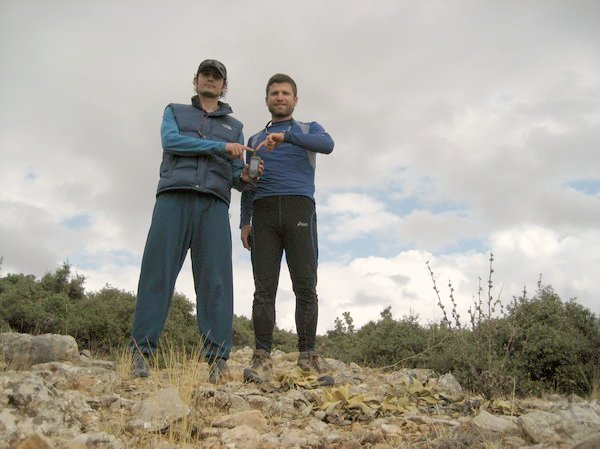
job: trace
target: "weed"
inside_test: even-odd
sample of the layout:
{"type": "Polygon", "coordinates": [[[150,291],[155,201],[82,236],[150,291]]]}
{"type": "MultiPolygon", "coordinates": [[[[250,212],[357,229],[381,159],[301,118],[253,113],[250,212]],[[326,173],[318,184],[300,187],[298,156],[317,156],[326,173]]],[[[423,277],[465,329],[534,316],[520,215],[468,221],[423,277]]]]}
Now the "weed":
{"type": "Polygon", "coordinates": [[[494,286],[493,279],[493,253],[489,255],[489,273],[487,281],[487,293],[484,303],[483,290],[480,277],[477,294],[468,310],[470,326],[461,323],[452,282],[448,283],[451,308],[452,324],[449,320],[436,283],[434,273],[428,261],[426,264],[433,283],[433,287],[438,299],[438,305],[443,313],[442,323],[447,325],[451,332],[453,339],[451,346],[460,356],[457,361],[463,365],[458,371],[463,373],[462,380],[466,386],[480,392],[488,397],[506,390],[512,384],[512,380],[506,371],[506,367],[514,334],[508,325],[507,314],[499,295],[494,298],[493,291],[494,286]],[[498,345],[498,341],[507,341],[503,352],[498,345]]]}

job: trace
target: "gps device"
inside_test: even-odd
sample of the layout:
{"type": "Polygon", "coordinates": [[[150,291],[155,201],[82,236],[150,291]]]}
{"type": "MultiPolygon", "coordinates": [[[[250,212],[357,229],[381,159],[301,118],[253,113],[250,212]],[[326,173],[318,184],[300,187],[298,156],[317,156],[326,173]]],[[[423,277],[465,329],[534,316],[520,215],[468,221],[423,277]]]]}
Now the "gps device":
{"type": "Polygon", "coordinates": [[[259,173],[259,169],[261,158],[258,156],[252,156],[250,160],[249,171],[248,175],[251,179],[255,179],[258,177],[259,173]]]}

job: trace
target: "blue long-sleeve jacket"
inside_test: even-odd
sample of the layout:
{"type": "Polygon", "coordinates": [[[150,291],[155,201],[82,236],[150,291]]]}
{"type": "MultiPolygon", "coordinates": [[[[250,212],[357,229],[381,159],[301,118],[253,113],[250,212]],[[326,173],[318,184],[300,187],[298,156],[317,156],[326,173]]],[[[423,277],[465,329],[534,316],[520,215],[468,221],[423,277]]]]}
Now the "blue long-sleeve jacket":
{"type": "MultiPolygon", "coordinates": [[[[274,123],[250,138],[248,146],[255,148],[265,139],[268,133],[284,132],[284,142],[269,153],[264,147],[257,153],[264,161],[265,170],[260,180],[252,190],[246,190],[242,191],[241,208],[241,220],[240,227],[250,223],[251,219],[253,201],[264,197],[296,195],[306,196],[314,200],[315,185],[316,153],[328,154],[332,152],[334,147],[334,141],[318,122],[303,123],[292,120],[274,123]]],[[[253,155],[247,154],[247,160],[253,155]]]]}
{"type": "Polygon", "coordinates": [[[160,178],[157,189],[157,194],[171,190],[191,190],[214,195],[229,204],[231,187],[241,190],[243,186],[240,176],[244,165],[242,161],[230,158],[225,149],[227,143],[231,142],[244,143],[241,123],[231,116],[231,108],[225,103],[220,103],[220,108],[210,114],[202,111],[195,96],[191,105],[171,104],[165,108],[161,129],[161,136],[163,151],[163,158],[160,169],[160,178]]]}

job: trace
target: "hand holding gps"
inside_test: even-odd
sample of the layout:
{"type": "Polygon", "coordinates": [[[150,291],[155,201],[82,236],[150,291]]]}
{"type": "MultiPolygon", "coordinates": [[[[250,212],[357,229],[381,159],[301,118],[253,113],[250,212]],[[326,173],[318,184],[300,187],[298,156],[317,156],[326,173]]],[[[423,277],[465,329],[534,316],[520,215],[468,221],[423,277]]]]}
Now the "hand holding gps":
{"type": "Polygon", "coordinates": [[[261,160],[260,156],[254,154],[251,158],[250,160],[248,176],[253,180],[259,177],[259,169],[261,160]]]}

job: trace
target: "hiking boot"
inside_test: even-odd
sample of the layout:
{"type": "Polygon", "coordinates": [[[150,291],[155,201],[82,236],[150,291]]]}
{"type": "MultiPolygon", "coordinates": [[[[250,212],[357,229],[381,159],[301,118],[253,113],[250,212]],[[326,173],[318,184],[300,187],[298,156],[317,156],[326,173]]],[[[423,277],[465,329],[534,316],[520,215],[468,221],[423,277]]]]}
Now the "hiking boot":
{"type": "Polygon", "coordinates": [[[132,359],[131,376],[141,378],[146,378],[150,376],[150,372],[147,359],[145,355],[139,352],[134,352],[132,359]]]}
{"type": "Polygon", "coordinates": [[[255,349],[251,362],[251,367],[243,369],[244,382],[261,383],[268,378],[273,368],[273,363],[269,352],[263,349],[255,349]]]}
{"type": "Polygon", "coordinates": [[[270,353],[263,349],[256,349],[253,354],[251,362],[251,366],[253,370],[260,371],[271,371],[273,367],[273,363],[271,358],[270,353]]]}
{"type": "MultiPolygon", "coordinates": [[[[323,374],[325,370],[323,368],[321,362],[325,363],[322,357],[318,355],[315,351],[309,351],[305,352],[300,352],[298,358],[297,364],[303,371],[317,374],[323,374]]],[[[322,375],[317,378],[317,385],[321,387],[329,387],[335,385],[335,381],[333,377],[329,375],[322,375]]]]}
{"type": "Polygon", "coordinates": [[[298,357],[297,364],[303,371],[310,371],[319,374],[325,372],[321,366],[321,362],[322,358],[314,351],[308,351],[304,352],[300,352],[298,357]]]}
{"type": "Polygon", "coordinates": [[[220,378],[222,380],[225,374],[229,372],[226,360],[222,358],[217,358],[210,363],[209,374],[209,382],[216,385],[220,378]]]}

